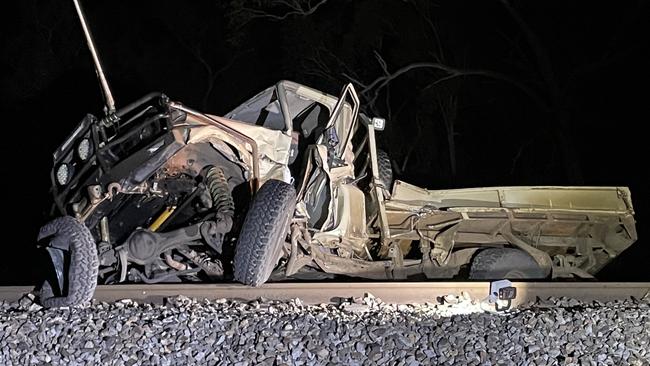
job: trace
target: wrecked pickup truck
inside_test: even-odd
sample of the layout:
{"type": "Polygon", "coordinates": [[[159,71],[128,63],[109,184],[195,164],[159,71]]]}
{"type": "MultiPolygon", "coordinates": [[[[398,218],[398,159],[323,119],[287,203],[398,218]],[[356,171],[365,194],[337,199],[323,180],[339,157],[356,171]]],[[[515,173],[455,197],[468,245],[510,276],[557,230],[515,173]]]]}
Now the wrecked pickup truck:
{"type": "MultiPolygon", "coordinates": [[[[293,82],[282,81],[265,90],[222,117],[199,112],[156,92],[116,110],[97,57],[95,61],[107,105],[103,118],[87,115],[55,152],[51,176],[55,218],[42,227],[38,239],[52,259],[53,271],[41,289],[41,302],[46,306],[67,306],[90,300],[97,283],[221,281],[231,279],[255,287],[269,280],[289,278],[314,279],[347,276],[381,280],[466,278],[473,279],[548,279],[562,277],[590,278],[637,239],[629,189],[622,187],[503,187],[441,190],[426,190],[393,178],[389,156],[377,148],[375,132],[384,128],[385,120],[360,113],[359,99],[351,83],[336,97],[293,82]]],[[[85,32],[94,56],[90,33],[85,32]]]]}

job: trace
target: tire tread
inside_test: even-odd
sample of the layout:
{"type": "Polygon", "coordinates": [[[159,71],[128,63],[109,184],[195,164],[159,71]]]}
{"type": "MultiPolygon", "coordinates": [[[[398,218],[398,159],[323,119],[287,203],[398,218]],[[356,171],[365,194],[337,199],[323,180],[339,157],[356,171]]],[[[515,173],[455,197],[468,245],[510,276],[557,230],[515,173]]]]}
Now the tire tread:
{"type": "Polygon", "coordinates": [[[277,180],[268,180],[260,189],[255,196],[243,224],[235,251],[235,255],[233,263],[235,280],[242,283],[253,286],[259,286],[267,280],[273,269],[275,258],[271,258],[283,242],[282,232],[286,234],[286,216],[292,217],[295,206],[296,196],[295,188],[287,183],[277,180]]]}
{"type": "Polygon", "coordinates": [[[41,228],[39,235],[39,240],[48,236],[61,236],[70,241],[70,250],[71,256],[69,269],[67,277],[68,285],[67,294],[56,297],[49,282],[45,281],[42,287],[40,296],[42,305],[49,308],[53,307],[76,306],[89,302],[93,297],[97,282],[99,262],[96,244],[90,231],[81,221],[69,216],[63,216],[51,221],[41,228]]]}
{"type": "Polygon", "coordinates": [[[472,262],[469,275],[470,279],[481,279],[490,280],[507,278],[508,273],[512,271],[518,271],[524,274],[524,278],[545,278],[544,272],[530,255],[520,249],[510,248],[489,248],[482,250],[476,254],[472,262]]]}

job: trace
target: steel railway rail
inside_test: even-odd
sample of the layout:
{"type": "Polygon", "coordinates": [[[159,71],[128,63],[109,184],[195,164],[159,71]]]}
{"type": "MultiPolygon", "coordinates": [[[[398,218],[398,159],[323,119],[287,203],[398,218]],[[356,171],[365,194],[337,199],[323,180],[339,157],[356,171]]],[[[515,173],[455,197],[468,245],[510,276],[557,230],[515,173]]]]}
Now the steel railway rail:
{"type": "MultiPolygon", "coordinates": [[[[386,302],[399,304],[414,303],[437,302],[440,297],[451,294],[467,293],[474,299],[482,300],[488,298],[490,291],[490,282],[348,282],[290,283],[267,283],[259,287],[250,287],[238,284],[167,284],[145,285],[132,284],[122,285],[106,285],[98,286],[95,293],[95,299],[102,301],[114,301],[122,299],[132,299],[140,302],[161,303],[165,298],[180,295],[200,299],[228,299],[251,300],[262,298],[277,300],[300,298],[302,302],[307,304],[334,303],[343,298],[362,297],[365,293],[370,293],[386,302]]],[[[512,301],[511,307],[515,307],[539,299],[546,299],[550,297],[565,297],[585,301],[609,301],[650,296],[650,282],[569,282],[565,283],[551,282],[513,282],[512,287],[516,288],[516,296],[512,301]]],[[[22,286],[0,287],[0,300],[9,301],[17,301],[26,294],[33,291],[34,287],[22,286]]]]}

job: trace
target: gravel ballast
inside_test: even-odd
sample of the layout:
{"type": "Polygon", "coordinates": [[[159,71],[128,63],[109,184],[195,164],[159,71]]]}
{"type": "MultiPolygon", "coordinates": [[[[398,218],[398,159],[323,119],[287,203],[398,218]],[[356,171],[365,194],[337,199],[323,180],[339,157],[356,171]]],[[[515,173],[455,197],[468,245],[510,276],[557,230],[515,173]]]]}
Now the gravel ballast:
{"type": "Polygon", "coordinates": [[[181,297],[169,299],[165,305],[139,304],[129,300],[113,303],[99,303],[77,308],[44,309],[27,301],[20,303],[0,303],[0,365],[67,364],[162,365],[216,364],[253,365],[372,364],[429,365],[650,365],[650,303],[649,299],[588,304],[566,299],[552,299],[503,313],[485,312],[486,306],[464,297],[447,296],[442,304],[408,305],[385,304],[370,295],[364,298],[345,301],[338,305],[304,305],[298,300],[284,302],[260,300],[251,302],[225,301],[197,301],[181,297]]]}

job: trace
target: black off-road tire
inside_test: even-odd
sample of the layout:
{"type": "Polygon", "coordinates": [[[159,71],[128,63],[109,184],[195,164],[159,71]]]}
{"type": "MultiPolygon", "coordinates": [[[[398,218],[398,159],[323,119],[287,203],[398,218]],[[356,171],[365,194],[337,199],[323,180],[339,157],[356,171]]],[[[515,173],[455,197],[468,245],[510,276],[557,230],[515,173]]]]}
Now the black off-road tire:
{"type": "Polygon", "coordinates": [[[520,249],[508,248],[490,248],[482,250],[476,254],[472,262],[469,275],[470,279],[483,280],[516,279],[544,279],[546,275],[544,271],[530,255],[520,249]]]}
{"type": "Polygon", "coordinates": [[[97,283],[99,262],[96,244],[89,229],[81,221],[69,216],[64,216],[51,221],[40,229],[38,241],[51,236],[53,240],[66,240],[69,244],[69,252],[70,258],[68,271],[64,275],[67,282],[67,291],[59,297],[54,294],[51,284],[46,280],[41,288],[40,299],[41,305],[48,308],[80,305],[88,302],[92,299],[97,283]]]}
{"type": "Polygon", "coordinates": [[[390,193],[392,188],[393,178],[393,172],[390,158],[388,154],[383,150],[377,149],[377,155],[379,174],[379,178],[386,191],[390,193]]]}
{"type": "Polygon", "coordinates": [[[294,211],[296,202],[296,193],[293,185],[277,180],[270,180],[265,182],[253,198],[252,204],[245,218],[235,250],[235,254],[233,263],[234,279],[239,282],[252,286],[259,286],[268,280],[280,256],[282,249],[294,211]]]}

